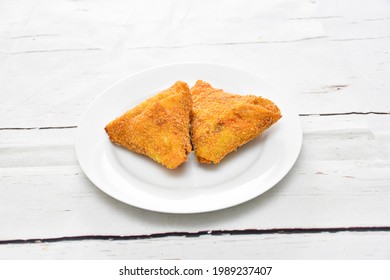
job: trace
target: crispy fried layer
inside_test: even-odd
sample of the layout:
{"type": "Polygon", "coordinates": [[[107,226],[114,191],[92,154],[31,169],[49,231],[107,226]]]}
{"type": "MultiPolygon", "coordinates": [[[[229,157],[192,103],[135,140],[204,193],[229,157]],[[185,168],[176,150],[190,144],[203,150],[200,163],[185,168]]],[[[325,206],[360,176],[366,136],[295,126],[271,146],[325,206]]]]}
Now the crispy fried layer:
{"type": "Polygon", "coordinates": [[[190,115],[191,106],[192,102],[188,85],[184,82],[178,81],[174,85],[140,104],[109,123],[105,129],[111,141],[139,154],[143,154],[160,163],[170,169],[174,169],[187,160],[187,156],[191,151],[191,147],[189,131],[190,115]]]}
{"type": "Polygon", "coordinates": [[[279,108],[271,101],[264,98],[251,95],[244,96],[240,95],[227,93],[222,90],[213,88],[210,84],[203,81],[197,81],[195,85],[191,88],[191,93],[193,102],[191,122],[191,130],[192,142],[197,160],[204,163],[219,163],[226,155],[255,138],[281,118],[281,114],[279,108]]]}

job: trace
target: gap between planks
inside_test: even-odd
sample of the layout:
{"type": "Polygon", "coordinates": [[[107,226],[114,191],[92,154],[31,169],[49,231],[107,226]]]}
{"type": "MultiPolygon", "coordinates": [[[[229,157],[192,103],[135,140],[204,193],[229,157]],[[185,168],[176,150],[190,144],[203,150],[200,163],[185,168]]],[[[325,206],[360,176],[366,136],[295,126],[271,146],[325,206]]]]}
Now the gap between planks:
{"type": "MultiPolygon", "coordinates": [[[[371,114],[376,115],[390,115],[390,112],[378,112],[370,111],[368,112],[354,112],[334,113],[305,113],[299,114],[300,117],[317,116],[325,116],[323,117],[332,116],[353,115],[367,115],[371,114]]],[[[0,130],[41,130],[60,129],[73,129],[79,127],[75,125],[72,126],[55,126],[35,127],[1,127],[0,130]]]]}
{"type": "Polygon", "coordinates": [[[0,128],[0,130],[41,130],[58,129],[70,129],[77,128],[77,126],[46,126],[44,127],[6,127],[0,128]]]}
{"type": "MultiPolygon", "coordinates": [[[[209,43],[193,43],[181,45],[163,46],[147,46],[129,47],[125,50],[138,50],[161,49],[177,49],[193,47],[200,46],[221,46],[244,45],[267,44],[292,43],[306,41],[310,40],[314,40],[327,38],[327,36],[315,36],[311,37],[306,37],[297,39],[289,40],[283,40],[261,41],[249,41],[231,42],[209,43]]],[[[64,49],[53,49],[29,50],[13,52],[0,52],[0,54],[7,55],[18,55],[29,54],[42,53],[65,52],[69,52],[92,51],[104,51],[103,48],[92,47],[90,48],[86,48],[64,49]]],[[[31,35],[25,35],[23,36],[15,37],[11,37],[7,39],[17,39],[29,37],[34,37],[31,35]]]]}
{"type": "MultiPolygon", "coordinates": [[[[210,43],[193,43],[181,45],[161,46],[143,46],[129,47],[125,49],[129,51],[134,50],[166,49],[178,49],[194,47],[201,46],[222,46],[245,45],[272,44],[280,44],[293,43],[311,40],[326,39],[330,38],[327,36],[315,36],[313,37],[308,37],[290,40],[284,40],[262,41],[250,41],[232,42],[210,43]]],[[[97,51],[103,51],[106,49],[95,47],[88,48],[62,49],[52,49],[28,50],[13,52],[0,52],[0,54],[5,55],[22,55],[26,54],[47,53],[70,52],[97,51]]],[[[348,38],[329,39],[329,41],[334,42],[363,41],[370,40],[389,39],[390,36],[378,36],[376,37],[348,38]]],[[[24,36],[7,38],[12,39],[24,38],[28,37],[28,35],[24,36]]]]}
{"type": "Polygon", "coordinates": [[[390,232],[390,226],[384,226],[380,227],[344,227],[322,228],[286,228],[264,229],[225,230],[213,230],[193,232],[173,232],[157,233],[146,235],[93,235],[71,236],[47,238],[18,239],[4,240],[0,240],[0,245],[19,244],[44,243],[50,243],[68,241],[104,240],[109,241],[128,240],[126,241],[137,240],[154,239],[158,238],[177,237],[194,238],[204,236],[242,235],[260,235],[283,234],[283,235],[290,234],[310,234],[329,233],[352,232],[390,232]]]}

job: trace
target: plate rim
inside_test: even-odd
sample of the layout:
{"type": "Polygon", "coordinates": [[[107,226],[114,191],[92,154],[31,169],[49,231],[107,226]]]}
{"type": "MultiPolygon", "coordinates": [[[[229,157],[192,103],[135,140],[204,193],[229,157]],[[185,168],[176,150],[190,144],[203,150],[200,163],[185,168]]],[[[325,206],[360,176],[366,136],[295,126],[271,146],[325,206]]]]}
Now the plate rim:
{"type": "Polygon", "coordinates": [[[289,106],[288,110],[290,114],[296,116],[297,121],[296,123],[299,127],[299,146],[297,143],[295,152],[291,158],[289,163],[286,168],[286,172],[282,172],[276,180],[264,189],[253,195],[244,198],[232,204],[223,206],[209,207],[196,210],[185,210],[181,209],[177,210],[162,210],[157,207],[151,207],[130,203],[125,199],[112,194],[108,191],[106,187],[101,187],[100,185],[87,170],[84,165],[81,155],[80,146],[80,140],[82,132],[82,125],[89,111],[104,94],[119,84],[133,77],[152,71],[169,67],[187,66],[196,65],[227,68],[233,71],[239,71],[255,78],[271,86],[275,91],[277,96],[284,101],[286,101],[279,97],[279,90],[272,84],[265,81],[265,80],[254,73],[235,66],[205,62],[180,62],[176,63],[164,64],[145,69],[126,76],[108,86],[96,96],[94,98],[88,105],[79,119],[77,126],[75,141],[75,151],[78,162],[83,172],[90,181],[101,191],[115,199],[133,207],[155,212],[173,214],[190,214],[212,212],[237,206],[254,199],[268,191],[277,185],[290,171],[296,162],[301,152],[303,141],[303,133],[302,126],[299,115],[293,107],[289,106]]]}

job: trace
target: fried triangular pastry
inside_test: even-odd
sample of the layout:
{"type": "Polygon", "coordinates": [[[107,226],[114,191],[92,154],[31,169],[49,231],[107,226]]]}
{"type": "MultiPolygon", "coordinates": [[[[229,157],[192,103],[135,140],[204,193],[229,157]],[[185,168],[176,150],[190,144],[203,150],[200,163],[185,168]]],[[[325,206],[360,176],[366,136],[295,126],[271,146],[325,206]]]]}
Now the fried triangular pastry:
{"type": "Polygon", "coordinates": [[[185,82],[179,81],[169,88],[148,99],[134,108],[128,111],[108,124],[105,129],[111,141],[116,144],[123,146],[127,149],[147,156],[170,169],[174,169],[187,160],[187,156],[191,151],[190,135],[189,132],[191,104],[192,102],[188,85],[185,82]]]}
{"type": "Polygon", "coordinates": [[[195,85],[191,88],[191,92],[193,104],[191,122],[191,129],[192,143],[198,162],[218,164],[226,155],[255,138],[281,118],[281,113],[278,107],[271,101],[264,98],[251,95],[244,96],[240,95],[227,93],[220,89],[213,88],[210,84],[203,81],[197,81],[195,85]]]}

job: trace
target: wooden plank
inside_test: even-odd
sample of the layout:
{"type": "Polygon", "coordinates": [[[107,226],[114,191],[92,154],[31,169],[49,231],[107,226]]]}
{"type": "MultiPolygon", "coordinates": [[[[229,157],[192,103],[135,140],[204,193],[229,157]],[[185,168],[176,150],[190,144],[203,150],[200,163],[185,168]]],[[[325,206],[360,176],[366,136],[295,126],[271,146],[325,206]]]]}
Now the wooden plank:
{"type": "MultiPolygon", "coordinates": [[[[234,0],[223,5],[217,25],[204,20],[207,16],[201,8],[206,2],[190,9],[187,4],[177,5],[170,22],[166,23],[166,17],[161,16],[169,5],[165,2],[159,13],[147,13],[148,18],[141,17],[143,6],[138,2],[117,1],[116,6],[102,0],[98,6],[94,3],[57,1],[57,5],[33,5],[27,1],[21,10],[7,2],[8,9],[1,9],[3,26],[0,30],[0,75],[3,79],[0,84],[1,112],[0,128],[11,127],[75,126],[86,107],[100,92],[113,83],[135,72],[158,65],[188,61],[206,61],[236,66],[253,72],[279,87],[296,105],[300,113],[366,112],[371,111],[390,112],[387,92],[390,90],[387,75],[390,65],[387,47],[390,35],[389,20],[368,20],[381,16],[372,14],[347,17],[355,9],[344,10],[334,14],[319,11],[319,16],[313,17],[315,6],[309,0],[297,5],[287,13],[283,13],[283,5],[274,5],[280,10],[267,16],[261,13],[267,9],[246,8],[256,4],[235,6],[234,0]],[[232,40],[230,34],[219,30],[234,30],[240,28],[236,40],[232,40]],[[167,33],[160,30],[167,24],[176,32],[167,33]],[[357,34],[350,35],[355,25],[357,30],[364,32],[363,37],[357,34]],[[204,24],[210,24],[215,27],[206,34],[204,24]],[[242,12],[248,14],[247,21],[238,20],[242,12]],[[51,25],[47,24],[48,16],[54,17],[51,25]],[[188,10],[187,21],[180,17],[188,10]],[[23,24],[27,16],[33,24],[23,24]],[[137,14],[131,5],[141,10],[137,14]],[[348,23],[353,19],[357,24],[348,23]],[[322,27],[323,23],[326,28],[326,33],[322,27]],[[157,36],[148,36],[152,32],[157,36]],[[109,14],[106,9],[113,10],[109,14]]],[[[378,3],[377,9],[383,11],[384,3],[378,3]]],[[[207,2],[209,13],[214,6],[207,2]]],[[[255,5],[269,5],[260,1],[255,5]]]]}
{"type": "Polygon", "coordinates": [[[390,86],[387,80],[390,65],[386,47],[386,41],[372,41],[328,42],[324,40],[309,42],[283,43],[268,45],[236,45],[217,48],[206,46],[195,46],[188,49],[166,49],[126,51],[121,57],[112,59],[109,53],[89,52],[77,54],[69,53],[54,53],[24,57],[7,57],[8,65],[14,65],[14,71],[5,66],[0,72],[3,81],[0,85],[2,119],[0,123],[0,128],[14,127],[71,126],[76,125],[87,106],[100,92],[113,83],[137,71],[160,64],[166,64],[185,61],[206,61],[236,66],[252,72],[273,84],[290,100],[300,113],[376,112],[390,112],[388,95],[382,93],[390,91],[390,86]],[[44,69],[58,69],[49,73],[36,68],[37,63],[44,69]],[[77,61],[77,65],[62,63],[69,60],[77,61]],[[151,57],[162,57],[158,62],[151,62],[151,57]],[[22,77],[24,82],[20,83],[15,77],[22,77]],[[347,49],[351,53],[347,54],[342,49],[347,49]],[[237,61],[236,56],[240,56],[240,62],[237,61]]]}
{"type": "Polygon", "coordinates": [[[47,50],[64,50],[64,45],[72,46],[76,49],[92,47],[98,49],[108,48],[118,50],[124,48],[157,46],[164,47],[202,43],[209,44],[225,42],[227,37],[232,42],[262,41],[277,40],[295,40],[307,37],[318,36],[318,32],[323,32],[320,22],[291,21],[288,26],[282,23],[292,17],[313,16],[317,6],[308,0],[302,1],[292,1],[278,0],[271,3],[244,0],[239,3],[235,1],[225,1],[224,5],[220,5],[219,1],[200,0],[195,6],[191,1],[166,1],[162,3],[156,3],[152,0],[118,1],[113,6],[110,1],[86,2],[70,2],[62,0],[49,3],[43,1],[33,4],[28,1],[23,1],[23,8],[19,9],[12,1],[7,1],[6,7],[0,11],[2,15],[3,26],[0,30],[5,35],[3,38],[5,43],[2,47],[4,53],[16,53],[47,50]],[[25,25],[26,18],[34,24],[25,25]],[[47,25],[49,17],[51,25],[47,25]],[[246,14],[245,20],[241,17],[246,14]],[[32,38],[36,39],[35,43],[32,38]]]}
{"type": "Polygon", "coordinates": [[[195,7],[190,1],[153,3],[154,10],[143,1],[116,1],[114,6],[108,1],[40,1],[17,3],[7,0],[0,2],[0,111],[2,115],[0,125],[0,240],[12,240],[7,244],[0,245],[0,258],[126,258],[131,259],[222,258],[279,259],[320,258],[390,259],[389,232],[350,232],[303,234],[214,235],[210,232],[197,238],[172,237],[131,240],[86,240],[31,244],[10,244],[16,239],[71,237],[86,235],[139,236],[177,231],[193,233],[204,231],[289,228],[387,227],[390,220],[390,137],[389,124],[390,111],[388,74],[390,70],[390,58],[387,45],[390,39],[390,16],[387,1],[344,1],[340,3],[332,1],[281,1],[277,3],[225,1],[222,6],[215,1],[199,1],[195,7]],[[285,179],[265,194],[245,204],[221,211],[195,215],[172,215],[149,212],[120,203],[101,192],[87,179],[78,165],[74,152],[75,126],[86,107],[101,91],[114,82],[134,72],[159,65],[185,61],[204,61],[232,65],[251,71],[280,88],[301,113],[304,135],[303,149],[297,163],[285,179]]]}
{"type": "Polygon", "coordinates": [[[301,117],[305,134],[302,152],[295,166],[282,182],[261,196],[242,205],[212,213],[188,215],[175,215],[156,213],[135,208],[117,201],[101,192],[87,179],[78,165],[73,149],[75,129],[43,130],[3,130],[0,134],[0,193],[0,219],[2,223],[0,230],[0,239],[38,238],[95,234],[112,234],[127,235],[177,231],[197,232],[203,230],[223,230],[257,228],[261,229],[268,228],[375,226],[389,226],[390,200],[390,154],[389,127],[383,124],[388,121],[389,115],[343,115],[326,117],[314,116],[301,117]]]}
{"type": "Polygon", "coordinates": [[[140,240],[100,240],[70,241],[49,243],[17,244],[10,244],[0,245],[0,259],[142,259],[260,259],[355,259],[390,259],[390,234],[386,232],[366,232],[362,233],[350,232],[341,233],[299,234],[232,235],[214,236],[202,236],[197,238],[175,237],[140,240]]]}

